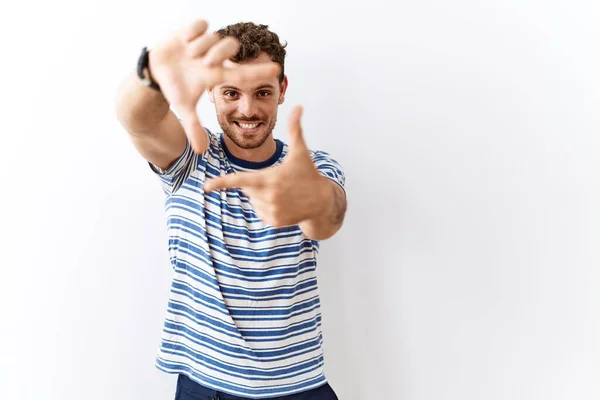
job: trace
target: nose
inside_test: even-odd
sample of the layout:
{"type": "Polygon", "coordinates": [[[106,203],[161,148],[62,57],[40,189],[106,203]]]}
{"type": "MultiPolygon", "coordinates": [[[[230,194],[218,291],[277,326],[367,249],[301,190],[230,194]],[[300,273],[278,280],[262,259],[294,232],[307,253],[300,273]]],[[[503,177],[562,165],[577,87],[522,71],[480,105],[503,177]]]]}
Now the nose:
{"type": "Polygon", "coordinates": [[[238,109],[239,113],[249,118],[253,116],[258,114],[258,108],[255,100],[251,97],[247,96],[243,96],[238,102],[238,109]]]}

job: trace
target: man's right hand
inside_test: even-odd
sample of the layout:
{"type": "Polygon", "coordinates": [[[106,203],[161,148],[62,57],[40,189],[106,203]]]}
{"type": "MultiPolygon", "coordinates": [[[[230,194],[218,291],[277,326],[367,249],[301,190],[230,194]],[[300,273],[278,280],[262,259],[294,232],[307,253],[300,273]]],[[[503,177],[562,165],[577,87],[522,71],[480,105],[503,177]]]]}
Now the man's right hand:
{"type": "Polygon", "coordinates": [[[238,52],[240,44],[237,39],[230,37],[221,39],[214,33],[207,32],[208,23],[203,20],[197,20],[182,29],[173,37],[152,48],[149,53],[149,62],[152,79],[158,83],[166,100],[180,115],[183,122],[183,127],[194,151],[201,152],[206,134],[196,112],[196,107],[199,100],[204,91],[228,79],[256,79],[267,78],[276,74],[277,64],[245,66],[231,66],[231,63],[223,63],[238,52]]]}

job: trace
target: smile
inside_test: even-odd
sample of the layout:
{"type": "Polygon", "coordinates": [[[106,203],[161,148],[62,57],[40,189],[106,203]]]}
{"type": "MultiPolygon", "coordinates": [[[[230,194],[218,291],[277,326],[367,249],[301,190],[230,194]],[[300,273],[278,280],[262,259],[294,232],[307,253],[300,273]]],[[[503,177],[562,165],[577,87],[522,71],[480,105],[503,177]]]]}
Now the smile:
{"type": "Polygon", "coordinates": [[[239,122],[235,121],[237,122],[233,122],[241,128],[247,130],[251,130],[256,128],[261,124],[260,122],[252,123],[245,123],[239,122]]]}

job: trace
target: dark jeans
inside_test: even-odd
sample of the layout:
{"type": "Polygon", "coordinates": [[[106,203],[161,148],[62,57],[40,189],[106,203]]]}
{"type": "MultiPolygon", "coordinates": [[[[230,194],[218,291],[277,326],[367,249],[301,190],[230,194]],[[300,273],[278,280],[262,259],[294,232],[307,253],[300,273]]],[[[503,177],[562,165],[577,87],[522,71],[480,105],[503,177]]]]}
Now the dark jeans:
{"type": "MultiPolygon", "coordinates": [[[[252,399],[227,394],[207,388],[193,381],[187,376],[180,374],[178,378],[176,391],[175,400],[250,400],[252,399]]],[[[339,400],[330,385],[327,383],[319,387],[311,390],[296,394],[271,398],[270,400],[339,400]]]]}

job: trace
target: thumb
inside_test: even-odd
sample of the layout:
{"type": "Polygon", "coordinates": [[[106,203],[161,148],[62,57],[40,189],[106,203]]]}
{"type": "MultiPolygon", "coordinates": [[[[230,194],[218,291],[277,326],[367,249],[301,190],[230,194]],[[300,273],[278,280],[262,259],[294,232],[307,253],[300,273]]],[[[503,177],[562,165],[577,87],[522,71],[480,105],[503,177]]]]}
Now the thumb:
{"type": "Polygon", "coordinates": [[[289,135],[290,147],[291,151],[308,151],[307,146],[304,139],[300,120],[303,112],[303,106],[295,106],[292,111],[288,123],[288,131],[289,135]]]}
{"type": "Polygon", "coordinates": [[[182,122],[186,134],[190,142],[192,149],[197,153],[203,153],[207,146],[207,135],[200,121],[196,111],[193,107],[187,107],[181,110],[182,122]]]}

